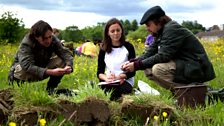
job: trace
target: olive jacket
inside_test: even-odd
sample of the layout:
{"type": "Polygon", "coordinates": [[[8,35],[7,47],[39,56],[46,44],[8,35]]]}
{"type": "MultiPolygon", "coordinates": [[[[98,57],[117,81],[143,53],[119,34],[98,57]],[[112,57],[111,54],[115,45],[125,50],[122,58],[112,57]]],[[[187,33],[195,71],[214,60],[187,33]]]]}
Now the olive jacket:
{"type": "Polygon", "coordinates": [[[136,59],[134,65],[136,70],[150,68],[154,65],[158,63],[163,63],[168,62],[172,60],[176,63],[176,69],[174,78],[174,82],[181,83],[204,82],[211,80],[215,78],[215,73],[212,65],[206,53],[204,48],[200,42],[195,36],[194,34],[174,21],[170,21],[159,31],[158,35],[153,43],[148,49],[145,53],[136,59]]]}
{"type": "Polygon", "coordinates": [[[15,56],[14,61],[11,67],[10,71],[13,71],[14,67],[18,64],[20,64],[23,70],[38,77],[39,78],[43,78],[44,76],[44,74],[47,68],[46,67],[50,61],[51,58],[53,53],[57,55],[59,57],[64,61],[66,65],[71,66],[73,69],[73,57],[71,53],[67,48],[63,47],[61,43],[54,37],[56,36],[52,36],[52,42],[50,46],[48,47],[41,46],[38,42],[33,40],[33,41],[29,39],[28,34],[23,38],[23,39],[15,56]]]}

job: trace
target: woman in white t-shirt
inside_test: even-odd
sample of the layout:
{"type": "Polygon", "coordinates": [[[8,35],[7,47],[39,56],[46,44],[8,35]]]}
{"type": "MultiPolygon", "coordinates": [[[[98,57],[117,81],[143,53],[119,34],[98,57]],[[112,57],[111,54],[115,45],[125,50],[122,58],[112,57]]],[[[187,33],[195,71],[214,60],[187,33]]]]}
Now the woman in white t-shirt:
{"type": "Polygon", "coordinates": [[[133,45],[130,43],[125,41],[124,29],[121,23],[118,19],[114,18],[113,18],[109,20],[105,26],[103,42],[98,56],[98,64],[97,75],[100,81],[103,82],[107,82],[109,83],[116,80],[120,80],[120,84],[116,85],[106,84],[108,85],[102,85],[101,87],[105,92],[112,91],[113,91],[111,95],[111,100],[115,100],[119,99],[122,95],[123,94],[127,94],[132,92],[132,89],[134,84],[134,80],[135,72],[126,72],[121,70],[121,65],[125,62],[131,59],[135,58],[136,54],[133,45]]]}

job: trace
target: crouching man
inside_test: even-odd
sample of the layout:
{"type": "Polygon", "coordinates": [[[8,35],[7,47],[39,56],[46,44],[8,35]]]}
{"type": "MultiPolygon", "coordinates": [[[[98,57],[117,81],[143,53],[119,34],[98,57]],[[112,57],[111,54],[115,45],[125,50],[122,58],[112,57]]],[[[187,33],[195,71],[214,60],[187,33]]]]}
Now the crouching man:
{"type": "Polygon", "coordinates": [[[47,78],[50,77],[49,81],[48,81],[46,90],[47,90],[50,95],[58,85],[64,74],[70,74],[73,70],[73,58],[71,53],[69,50],[62,46],[60,42],[52,34],[53,30],[51,26],[46,22],[45,22],[41,20],[37,22],[31,27],[31,28],[29,33],[24,37],[20,45],[16,54],[13,62],[8,76],[9,84],[13,83],[13,81],[22,82],[26,81],[28,82],[39,81],[47,78]],[[54,57],[52,57],[53,55],[54,53],[54,57]]]}
{"type": "Polygon", "coordinates": [[[130,60],[130,62],[123,64],[122,69],[126,71],[131,71],[143,70],[148,78],[155,81],[158,84],[164,88],[169,89],[172,91],[174,87],[188,85],[194,83],[203,83],[211,80],[215,78],[215,74],[212,63],[211,63],[203,46],[193,33],[187,29],[183,27],[166,15],[162,8],[158,6],[154,6],[146,11],[142,18],[140,24],[143,25],[144,23],[148,31],[155,37],[155,41],[151,44],[146,52],[142,55],[135,59],[130,60]]]}

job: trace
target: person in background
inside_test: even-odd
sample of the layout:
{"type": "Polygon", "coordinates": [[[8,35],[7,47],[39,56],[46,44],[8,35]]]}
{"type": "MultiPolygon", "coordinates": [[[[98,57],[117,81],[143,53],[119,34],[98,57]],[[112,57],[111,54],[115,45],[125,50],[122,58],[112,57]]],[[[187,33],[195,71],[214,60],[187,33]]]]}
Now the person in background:
{"type": "Polygon", "coordinates": [[[77,56],[81,56],[82,54],[82,46],[83,45],[79,46],[75,48],[74,47],[73,53],[77,55],[77,56]]]}
{"type": "Polygon", "coordinates": [[[73,59],[72,55],[69,51],[68,49],[64,48],[63,47],[56,37],[52,34],[53,30],[52,27],[46,22],[41,20],[37,22],[36,22],[31,28],[29,32],[23,39],[20,45],[16,54],[13,62],[8,76],[9,84],[13,84],[13,81],[22,82],[26,81],[28,82],[39,81],[47,78],[50,77],[49,81],[47,83],[47,87],[46,89],[50,95],[53,93],[55,88],[57,87],[61,80],[64,75],[69,74],[73,71],[73,59]],[[56,56],[52,57],[53,52],[56,56]]]}
{"type": "Polygon", "coordinates": [[[89,40],[86,40],[85,43],[84,42],[81,46],[77,47],[74,51],[74,55],[75,54],[79,56],[86,56],[92,58],[98,57],[97,56],[97,49],[96,44],[98,44],[94,42],[94,43],[89,40]]]}
{"type": "Polygon", "coordinates": [[[53,34],[55,37],[55,38],[59,39],[56,41],[60,41],[63,46],[66,46],[64,45],[65,41],[66,40],[60,40],[59,38],[60,32],[57,28],[53,28],[53,34]]]}
{"type": "Polygon", "coordinates": [[[101,88],[106,92],[112,91],[111,98],[109,99],[114,100],[120,99],[119,98],[123,95],[121,94],[128,94],[132,92],[132,89],[134,84],[134,80],[135,72],[125,72],[121,70],[121,64],[131,59],[135,58],[135,51],[133,45],[130,43],[125,41],[124,29],[121,23],[118,19],[114,18],[111,18],[106,24],[104,30],[103,36],[103,40],[99,53],[98,57],[97,78],[98,76],[100,82],[111,82],[115,80],[121,80],[119,85],[102,85],[101,88]]]}
{"type": "Polygon", "coordinates": [[[74,48],[73,47],[73,43],[66,43],[65,40],[60,40],[59,38],[60,32],[57,28],[53,28],[53,37],[54,35],[58,42],[59,41],[60,41],[62,45],[63,46],[69,49],[71,53],[72,52],[73,53],[74,48]]]}
{"type": "Polygon", "coordinates": [[[144,45],[145,43],[145,46],[146,48],[150,46],[153,42],[154,41],[154,37],[150,34],[149,34],[146,39],[144,45]]]}
{"type": "Polygon", "coordinates": [[[59,38],[59,34],[60,34],[59,30],[57,28],[53,28],[53,34],[55,37],[55,38],[59,39],[56,41],[61,41],[59,38]]]}
{"type": "Polygon", "coordinates": [[[140,22],[141,25],[144,24],[146,25],[147,29],[155,38],[155,40],[149,48],[147,52],[137,58],[130,60],[122,65],[122,69],[125,71],[129,71],[131,72],[139,70],[143,70],[148,78],[155,81],[161,86],[172,91],[174,87],[186,85],[194,83],[202,83],[211,80],[215,78],[215,74],[212,63],[210,61],[203,46],[193,33],[168,17],[165,13],[160,6],[154,6],[145,12],[140,22]]]}
{"type": "Polygon", "coordinates": [[[96,43],[94,43],[89,40],[88,40],[82,45],[81,49],[81,53],[88,57],[89,57],[93,58],[97,56],[97,50],[96,43]]]}
{"type": "Polygon", "coordinates": [[[58,37],[60,33],[58,29],[57,28],[53,28],[53,34],[57,37],[58,37]]]}

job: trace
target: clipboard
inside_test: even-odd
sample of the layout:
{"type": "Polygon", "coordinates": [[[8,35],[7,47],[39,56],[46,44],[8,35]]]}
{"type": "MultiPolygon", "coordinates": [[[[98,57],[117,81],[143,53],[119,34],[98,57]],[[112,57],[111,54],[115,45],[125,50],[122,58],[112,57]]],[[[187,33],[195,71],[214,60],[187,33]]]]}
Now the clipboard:
{"type": "Polygon", "coordinates": [[[101,85],[120,85],[120,81],[122,80],[115,80],[111,82],[102,82],[98,83],[99,87],[101,85]]]}

